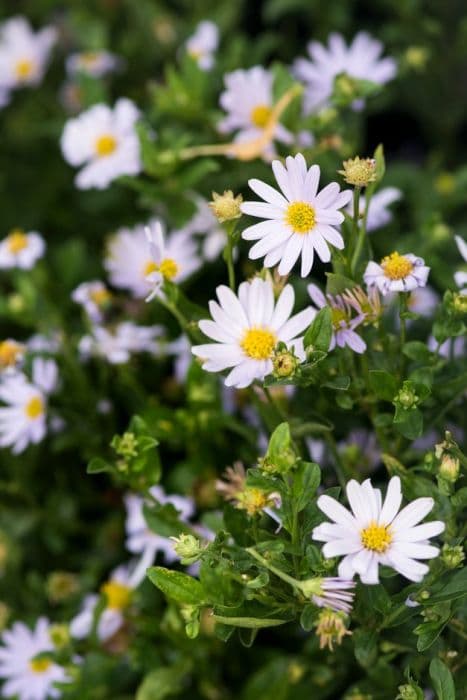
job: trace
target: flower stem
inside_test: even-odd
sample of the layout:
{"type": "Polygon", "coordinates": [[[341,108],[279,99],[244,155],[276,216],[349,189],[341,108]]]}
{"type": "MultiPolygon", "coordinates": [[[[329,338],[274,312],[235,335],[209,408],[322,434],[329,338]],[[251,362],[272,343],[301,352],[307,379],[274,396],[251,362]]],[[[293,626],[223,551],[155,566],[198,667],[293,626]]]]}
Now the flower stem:
{"type": "Polygon", "coordinates": [[[295,589],[299,588],[298,587],[298,581],[279,569],[270,563],[263,557],[253,548],[247,548],[246,551],[258,561],[267,569],[273,573],[284,581],[290,585],[295,589]]]}
{"type": "Polygon", "coordinates": [[[406,321],[405,314],[407,310],[407,302],[408,294],[402,291],[399,295],[399,307],[400,329],[400,374],[401,378],[403,377],[405,368],[405,356],[403,350],[406,340],[406,321]]]}
{"type": "Polygon", "coordinates": [[[362,220],[361,224],[359,224],[360,216],[360,199],[361,189],[355,186],[353,198],[353,236],[352,234],[354,248],[350,267],[352,278],[355,274],[356,268],[359,260],[365,239],[366,231],[365,220],[362,220]]]}

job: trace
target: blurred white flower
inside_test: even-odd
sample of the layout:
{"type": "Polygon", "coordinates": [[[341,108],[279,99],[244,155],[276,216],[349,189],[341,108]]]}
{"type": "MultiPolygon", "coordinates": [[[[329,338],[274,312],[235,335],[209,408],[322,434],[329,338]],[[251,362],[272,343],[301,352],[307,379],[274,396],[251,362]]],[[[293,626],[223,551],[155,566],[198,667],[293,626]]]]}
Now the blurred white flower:
{"type": "Polygon", "coordinates": [[[425,287],[430,269],[425,265],[423,259],[412,254],[401,255],[397,252],[394,252],[382,259],[381,264],[371,261],[368,264],[364,274],[364,281],[369,286],[376,285],[383,296],[391,292],[411,292],[419,287],[425,287]]]}
{"type": "MultiPolygon", "coordinates": [[[[455,282],[460,289],[462,294],[467,294],[467,272],[463,271],[457,271],[454,275],[455,282]]],[[[467,242],[459,236],[455,235],[455,240],[459,251],[465,263],[467,263],[467,242]]]]}
{"type": "Polygon", "coordinates": [[[5,376],[0,385],[0,399],[7,405],[0,407],[0,447],[11,447],[13,454],[19,454],[30,444],[37,444],[43,439],[47,431],[47,395],[51,393],[56,389],[58,381],[58,370],[55,361],[35,358],[33,362],[32,373],[32,382],[23,374],[19,372],[5,376]]]}
{"type": "Polygon", "coordinates": [[[66,69],[68,74],[72,76],[83,73],[95,78],[100,78],[111,72],[115,71],[122,64],[122,60],[114,54],[105,50],[100,50],[96,51],[86,51],[73,53],[66,58],[66,69]]]}
{"type": "Polygon", "coordinates": [[[165,237],[159,220],[155,220],[145,229],[150,255],[150,262],[146,269],[146,279],[152,288],[151,292],[147,298],[147,302],[154,297],[163,293],[161,289],[162,283],[166,280],[176,283],[182,282],[201,266],[201,261],[197,253],[196,246],[191,234],[185,230],[175,231],[165,237]]]}
{"type": "Polygon", "coordinates": [[[139,112],[134,103],[125,98],[120,98],[113,109],[104,104],[96,104],[77,117],[70,120],[66,123],[61,139],[61,148],[66,161],[73,166],[83,166],[74,181],[79,189],[87,189],[91,188],[104,189],[115,179],[122,175],[137,175],[141,170],[140,148],[135,126],[139,116],[139,112]]]}
{"type": "Polygon", "coordinates": [[[198,24],[193,35],[185,43],[187,53],[195,60],[200,68],[206,71],[211,69],[214,64],[214,54],[218,47],[219,41],[219,31],[217,26],[213,21],[205,20],[198,24]]]}
{"type": "Polygon", "coordinates": [[[261,380],[273,370],[272,358],[275,347],[281,341],[301,359],[304,360],[303,339],[296,337],[307,328],[316,314],[315,310],[310,307],[291,317],[295,296],[292,285],[286,285],[275,303],[272,282],[255,277],[251,282],[244,282],[239,286],[238,295],[224,285],[219,286],[216,291],[219,302],[209,301],[209,307],[213,320],[200,320],[199,327],[204,334],[217,342],[194,346],[191,352],[201,359],[205,370],[211,372],[221,372],[228,368],[232,368],[225,380],[225,385],[240,388],[248,386],[256,379],[261,380]]]}
{"type": "MultiPolygon", "coordinates": [[[[400,200],[402,196],[402,192],[398,188],[392,187],[386,187],[376,192],[371,198],[367,214],[366,231],[370,233],[387,225],[392,219],[392,213],[388,207],[393,203],[400,200]]],[[[363,216],[366,204],[364,196],[360,199],[359,208],[360,214],[363,216]]],[[[349,215],[353,216],[353,203],[349,202],[346,210],[349,215]]]]}
{"type": "Polygon", "coordinates": [[[79,353],[83,359],[87,359],[91,356],[101,357],[112,364],[122,364],[128,362],[132,354],[146,352],[153,354],[158,353],[160,348],[157,340],[164,330],[159,326],[139,326],[129,321],[124,321],[111,328],[106,328],[97,325],[93,327],[91,334],[83,336],[79,343],[79,353]]]}
{"type": "MultiPolygon", "coordinates": [[[[125,613],[131,603],[133,591],[137,588],[144,578],[146,567],[141,568],[139,562],[119,566],[111,574],[108,580],[101,586],[100,591],[106,598],[106,605],[98,620],[97,633],[99,639],[104,642],[114,636],[125,622],[125,613]]],[[[100,599],[97,594],[91,594],[85,597],[80,612],[70,621],[70,635],[77,639],[83,639],[89,635],[93,626],[95,609],[100,599]]]]}
{"type": "Polygon", "coordinates": [[[2,698],[8,698],[13,697],[19,700],[46,700],[50,698],[57,698],[61,697],[61,691],[54,686],[55,683],[64,683],[71,680],[64,669],[44,653],[55,651],[50,635],[50,625],[46,617],[40,617],[35,624],[35,628],[31,630],[21,622],[15,622],[11,628],[3,632],[1,637],[3,646],[0,646],[0,677],[5,679],[2,689],[2,698]]]}
{"type": "MultiPolygon", "coordinates": [[[[127,550],[135,554],[144,554],[148,567],[152,564],[158,552],[162,552],[167,563],[177,561],[177,556],[173,548],[173,542],[170,538],[159,535],[149,529],[144,516],[143,509],[145,503],[150,506],[151,502],[136,494],[127,494],[125,498],[126,514],[125,530],[127,535],[126,544],[127,550]]],[[[161,486],[153,486],[149,491],[152,498],[162,505],[172,504],[179,513],[179,517],[182,522],[187,522],[194,514],[195,509],[193,501],[188,498],[176,495],[167,495],[161,486]]]]}
{"type": "Polygon", "coordinates": [[[346,493],[352,511],[348,510],[335,499],[325,495],[319,497],[317,505],[333,522],[325,522],[314,528],[312,538],[326,543],[321,551],[326,559],[344,555],[338,570],[341,578],[350,579],[358,573],[362,582],[368,584],[375,584],[379,582],[378,569],[380,564],[389,566],[411,581],[420,582],[428,571],[428,566],[416,560],[438,557],[439,549],[429,544],[428,539],[442,533],[446,526],[440,521],[434,521],[419,525],[420,521],[432,510],[434,503],[433,498],[418,498],[401,510],[402,495],[399,477],[393,477],[389,482],[385,499],[382,504],[381,490],[373,488],[369,478],[361,484],[354,480],[347,482],[346,493]]]}
{"type": "Polygon", "coordinates": [[[201,247],[203,258],[209,261],[216,260],[224,248],[227,242],[227,234],[224,228],[215,217],[211,208],[206,200],[200,197],[196,197],[195,202],[197,210],[191,220],[184,225],[182,231],[201,236],[201,247]]]}
{"type": "Polygon", "coordinates": [[[56,30],[51,27],[46,27],[35,34],[26,18],[18,16],[3,22],[0,26],[0,93],[25,86],[36,86],[42,79],[46,69],[51,49],[56,39],[56,30]]]}
{"type": "Polygon", "coordinates": [[[81,284],[73,291],[71,296],[74,301],[82,306],[91,321],[95,323],[101,322],[103,317],[102,311],[109,303],[111,299],[111,294],[103,282],[99,280],[92,280],[94,281],[85,282],[81,284]]]}
{"type": "Polygon", "coordinates": [[[44,240],[40,234],[36,232],[26,232],[20,229],[15,229],[8,234],[0,243],[0,268],[6,269],[10,268],[31,269],[35,264],[44,254],[46,246],[44,240]]]}
{"type": "MultiPolygon", "coordinates": [[[[329,105],[329,101],[334,89],[334,79],[341,74],[345,74],[352,78],[370,81],[377,84],[383,85],[395,77],[397,70],[396,60],[388,57],[380,58],[383,51],[383,44],[364,32],[359,32],[348,47],[341,34],[331,33],[327,47],[316,41],[311,41],[307,48],[311,60],[302,58],[297,59],[293,67],[296,77],[305,84],[304,109],[306,114],[315,112],[329,105]]],[[[356,107],[361,106],[360,100],[356,107]]]]}
{"type": "MultiPolygon", "coordinates": [[[[273,73],[260,66],[256,66],[247,70],[240,69],[225,75],[224,79],[226,90],[220,95],[220,105],[228,113],[218,126],[220,133],[237,132],[234,139],[234,143],[240,143],[253,141],[262,135],[263,131],[269,124],[273,107],[273,73]]],[[[278,123],[275,129],[274,138],[279,141],[288,144],[293,143],[293,136],[287,129],[278,123]]],[[[265,155],[271,156],[274,152],[270,142],[265,149],[265,155]]]]}
{"type": "Polygon", "coordinates": [[[259,241],[250,249],[249,256],[252,260],[264,257],[264,267],[272,267],[279,264],[278,271],[280,275],[288,274],[301,255],[301,277],[307,276],[312,268],[315,250],[322,262],[329,262],[331,258],[330,244],[339,249],[344,248],[344,242],[340,233],[335,227],[344,222],[344,215],[340,210],[350,201],[352,194],[350,190],[341,190],[336,182],[331,183],[318,193],[320,170],[319,165],[313,165],[308,169],[303,154],[286,157],[285,166],[278,160],[274,160],[272,164],[273,173],[281,191],[275,189],[264,182],[257,179],[248,180],[250,188],[265,201],[261,202],[248,201],[241,204],[241,211],[246,214],[266,220],[246,228],[241,235],[243,239],[259,241]]]}

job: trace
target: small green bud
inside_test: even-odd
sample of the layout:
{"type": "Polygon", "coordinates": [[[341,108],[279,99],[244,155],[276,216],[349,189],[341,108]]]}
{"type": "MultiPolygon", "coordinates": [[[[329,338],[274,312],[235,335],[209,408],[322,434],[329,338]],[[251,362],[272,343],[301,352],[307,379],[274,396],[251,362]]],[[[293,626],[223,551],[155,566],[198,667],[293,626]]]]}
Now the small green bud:
{"type": "Polygon", "coordinates": [[[190,534],[186,534],[182,533],[179,537],[174,537],[170,538],[174,541],[174,550],[181,560],[182,564],[187,565],[191,564],[199,560],[203,552],[203,547],[201,547],[200,542],[196,537],[190,534]]]}
{"type": "Polygon", "coordinates": [[[372,158],[361,158],[359,156],[343,161],[343,170],[339,170],[338,173],[342,175],[348,184],[361,188],[366,187],[372,182],[376,181],[376,161],[372,158]]]}
{"type": "Polygon", "coordinates": [[[399,694],[396,696],[396,700],[400,699],[401,700],[420,700],[423,698],[423,694],[420,688],[418,688],[411,684],[405,684],[398,687],[399,694]]]}
{"type": "Polygon", "coordinates": [[[461,545],[452,546],[445,544],[442,549],[442,559],[447,568],[453,569],[461,565],[465,558],[465,554],[461,545]]]}
{"type": "Polygon", "coordinates": [[[137,456],[138,452],[137,438],[135,434],[131,432],[126,432],[121,436],[115,436],[111,443],[117,454],[127,459],[137,456]]]}
{"type": "Polygon", "coordinates": [[[217,220],[221,223],[239,218],[242,214],[240,207],[242,203],[243,199],[242,195],[234,196],[232,190],[227,190],[221,195],[215,192],[212,192],[213,200],[208,204],[217,220]]]}
{"type": "Polygon", "coordinates": [[[463,294],[459,292],[453,293],[452,303],[452,307],[454,312],[460,315],[463,315],[467,313],[467,294],[463,294]]]}
{"type": "Polygon", "coordinates": [[[412,388],[409,381],[405,381],[402,387],[396,395],[394,399],[394,404],[398,405],[407,410],[411,409],[416,407],[419,401],[419,398],[412,388]]]}
{"type": "Polygon", "coordinates": [[[52,603],[60,603],[67,600],[79,591],[79,585],[77,576],[71,572],[61,571],[51,572],[46,582],[47,596],[52,603]]]}
{"type": "Polygon", "coordinates": [[[275,352],[273,359],[273,375],[278,378],[292,377],[295,373],[301,361],[294,355],[293,351],[284,350],[275,352]]]}
{"type": "Polygon", "coordinates": [[[62,649],[69,645],[71,639],[69,629],[66,624],[55,624],[50,627],[50,636],[51,640],[56,649],[62,649]]]}

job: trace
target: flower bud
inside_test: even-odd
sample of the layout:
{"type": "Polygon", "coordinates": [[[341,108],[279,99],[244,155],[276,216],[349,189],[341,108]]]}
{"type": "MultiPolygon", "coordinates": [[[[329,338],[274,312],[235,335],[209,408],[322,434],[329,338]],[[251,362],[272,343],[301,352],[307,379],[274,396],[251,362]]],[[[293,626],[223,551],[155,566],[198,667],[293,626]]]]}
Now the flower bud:
{"type": "Polygon", "coordinates": [[[49,600],[53,603],[59,603],[67,600],[77,593],[79,589],[78,579],[75,574],[64,571],[52,572],[48,577],[46,587],[49,600]]]}
{"type": "Polygon", "coordinates": [[[442,549],[441,555],[443,562],[447,568],[452,569],[456,568],[461,565],[465,558],[465,554],[461,545],[452,546],[445,544],[442,549]]]}
{"type": "Polygon", "coordinates": [[[400,699],[401,700],[419,700],[423,699],[423,694],[421,690],[411,684],[405,684],[398,687],[399,694],[397,695],[396,700],[400,699]]]}
{"type": "Polygon", "coordinates": [[[56,649],[62,649],[69,644],[71,639],[69,629],[66,624],[53,624],[50,628],[50,637],[52,642],[56,649]]]}
{"type": "Polygon", "coordinates": [[[426,47],[422,46],[409,46],[406,51],[404,57],[406,65],[413,69],[417,71],[423,71],[430,57],[429,51],[426,47]]]}
{"type": "Polygon", "coordinates": [[[343,169],[337,172],[342,175],[347,183],[356,187],[364,188],[370,183],[376,181],[376,163],[375,159],[368,158],[364,159],[357,156],[355,158],[347,160],[343,162],[343,169]]]}
{"type": "Polygon", "coordinates": [[[419,401],[419,398],[412,388],[409,382],[404,382],[402,387],[396,395],[394,399],[394,404],[398,405],[407,410],[411,409],[416,407],[419,401]]]}
{"type": "Polygon", "coordinates": [[[450,483],[455,483],[459,477],[460,469],[460,463],[459,459],[455,456],[448,453],[444,453],[441,459],[438,473],[439,477],[450,483]]]}
{"type": "Polygon", "coordinates": [[[121,436],[115,436],[112,442],[112,446],[118,454],[126,459],[137,456],[138,452],[137,447],[137,438],[135,434],[127,431],[121,436]]]}
{"type": "Polygon", "coordinates": [[[240,217],[242,213],[240,208],[243,198],[241,195],[235,196],[231,190],[227,190],[221,195],[215,192],[212,192],[213,199],[209,204],[210,207],[218,221],[221,223],[228,221],[234,220],[240,217]]]}
{"type": "Polygon", "coordinates": [[[457,292],[453,294],[452,305],[453,311],[459,315],[463,315],[467,313],[467,294],[462,294],[461,292],[457,292]]]}
{"type": "Polygon", "coordinates": [[[198,539],[194,536],[190,534],[186,534],[182,533],[179,537],[172,537],[174,544],[174,551],[180,558],[182,564],[187,565],[194,563],[201,557],[203,550],[198,539]]]}
{"type": "Polygon", "coordinates": [[[294,355],[293,351],[283,350],[275,353],[273,359],[273,375],[278,378],[283,378],[292,377],[295,373],[301,361],[294,355]]]}

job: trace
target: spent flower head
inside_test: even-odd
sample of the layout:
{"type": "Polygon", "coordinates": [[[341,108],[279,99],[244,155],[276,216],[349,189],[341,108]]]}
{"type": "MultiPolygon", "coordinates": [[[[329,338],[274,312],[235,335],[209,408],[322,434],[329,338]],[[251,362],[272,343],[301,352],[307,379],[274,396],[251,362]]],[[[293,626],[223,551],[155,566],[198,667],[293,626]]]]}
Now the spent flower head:
{"type": "Polygon", "coordinates": [[[190,534],[181,533],[178,537],[172,537],[170,538],[174,543],[173,547],[175,552],[180,558],[182,565],[189,565],[198,561],[202,554],[203,548],[198,538],[190,534]]]}
{"type": "Polygon", "coordinates": [[[343,612],[337,612],[329,609],[325,609],[321,611],[315,624],[316,630],[316,635],[318,636],[320,649],[328,648],[330,651],[334,651],[334,644],[340,645],[344,637],[353,634],[347,628],[348,616],[343,612]]]}
{"type": "Polygon", "coordinates": [[[242,213],[240,207],[243,201],[242,195],[234,196],[233,191],[231,190],[227,190],[221,195],[213,191],[212,194],[212,201],[208,204],[217,219],[221,223],[228,221],[234,220],[241,217],[242,213]]]}
{"type": "Polygon", "coordinates": [[[361,158],[358,156],[354,158],[343,161],[343,170],[339,170],[338,173],[342,175],[347,183],[356,187],[362,188],[366,187],[372,182],[376,181],[377,176],[376,171],[376,161],[372,158],[361,158]]]}

